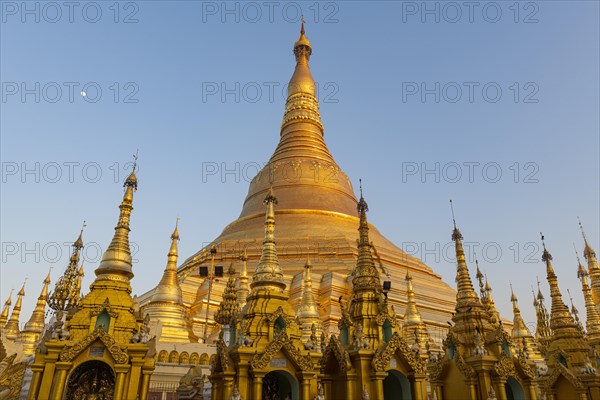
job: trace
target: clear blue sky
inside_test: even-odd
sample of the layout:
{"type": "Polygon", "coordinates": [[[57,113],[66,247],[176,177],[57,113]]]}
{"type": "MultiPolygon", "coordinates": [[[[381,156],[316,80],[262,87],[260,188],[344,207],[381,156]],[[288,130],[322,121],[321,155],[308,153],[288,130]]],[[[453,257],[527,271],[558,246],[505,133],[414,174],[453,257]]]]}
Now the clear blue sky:
{"type": "Polygon", "coordinates": [[[222,228],[237,217],[256,165],[265,163],[277,144],[284,105],[282,90],[294,68],[292,47],[299,34],[298,9],[305,15],[307,34],[313,45],[312,72],[320,88],[321,111],[330,150],[356,186],[362,177],[372,221],[388,238],[422,258],[454,286],[455,264],[443,254],[451,235],[450,197],[454,200],[457,219],[466,242],[476,243],[482,269],[488,274],[500,310],[510,318],[509,281],[513,283],[527,321],[533,321],[530,286],[545,275],[538,234],[544,231],[565,298],[569,287],[579,310],[584,311],[572,243],[583,248],[576,216],[582,217],[591,243],[600,252],[599,177],[599,5],[594,1],[486,2],[458,10],[455,3],[413,2],[367,2],[225,3],[195,1],[156,1],[77,3],[73,10],[53,8],[38,2],[2,2],[0,67],[2,85],[1,120],[2,188],[1,193],[1,301],[28,276],[22,320],[28,318],[50,264],[54,282],[68,262],[69,250],[62,244],[74,242],[84,218],[88,225],[83,237],[88,245],[85,287],[92,281],[99,257],[97,251],[109,243],[117,217],[125,166],[139,147],[139,188],[134,203],[131,239],[135,244],[133,293],[141,293],[153,287],[161,277],[176,216],[181,216],[180,256],[186,257],[219,234],[222,228]],[[225,176],[204,174],[213,164],[239,171],[225,176]],[[222,98],[221,88],[234,90],[222,98]],[[86,84],[87,98],[79,93],[86,84]]]}

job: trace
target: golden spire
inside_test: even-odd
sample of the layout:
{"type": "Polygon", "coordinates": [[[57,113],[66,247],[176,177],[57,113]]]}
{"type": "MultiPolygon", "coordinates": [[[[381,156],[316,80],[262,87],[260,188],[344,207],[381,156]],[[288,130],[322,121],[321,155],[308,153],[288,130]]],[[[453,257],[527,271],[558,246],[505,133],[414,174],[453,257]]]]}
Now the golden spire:
{"type": "Polygon", "coordinates": [[[592,298],[592,293],[587,280],[588,273],[581,263],[577,250],[575,248],[578,264],[578,270],[577,275],[581,282],[584,298],[586,310],[586,326],[587,336],[590,342],[600,344],[600,316],[592,298]]]}
{"type": "Polygon", "coordinates": [[[369,228],[366,214],[368,210],[368,205],[363,197],[362,188],[362,181],[359,180],[360,190],[360,197],[357,206],[359,217],[359,238],[357,242],[358,246],[358,258],[356,266],[353,273],[353,290],[371,290],[380,291],[381,289],[379,272],[376,267],[373,258],[371,250],[371,244],[369,238],[369,228]]]}
{"type": "Polygon", "coordinates": [[[276,246],[274,234],[275,226],[275,221],[274,204],[278,204],[271,187],[264,201],[266,206],[265,229],[265,236],[263,242],[261,257],[257,265],[251,286],[254,289],[264,288],[266,289],[275,288],[282,292],[285,290],[286,286],[277,256],[276,246]]]}
{"type": "Polygon", "coordinates": [[[450,202],[453,218],[453,223],[454,227],[452,235],[452,239],[455,243],[455,247],[457,263],[456,281],[457,283],[457,302],[456,306],[457,310],[462,307],[467,306],[471,306],[474,304],[480,304],[477,294],[474,290],[473,286],[466,262],[462,241],[463,237],[456,225],[452,201],[451,199],[450,202]]]}
{"type": "Polygon", "coordinates": [[[518,300],[513,290],[512,284],[510,284],[511,290],[511,301],[513,305],[513,327],[512,332],[513,338],[529,337],[531,335],[521,315],[520,310],[518,306],[518,300]]]}
{"type": "Polygon", "coordinates": [[[8,339],[16,339],[17,335],[19,332],[19,321],[20,313],[22,305],[22,299],[25,294],[24,290],[27,277],[21,289],[18,293],[17,301],[16,302],[11,315],[5,327],[5,334],[8,339]]]}
{"type": "Polygon", "coordinates": [[[594,303],[597,307],[600,303],[600,267],[596,258],[596,254],[592,247],[591,247],[589,243],[580,219],[578,218],[579,225],[584,241],[584,257],[588,263],[588,271],[591,285],[592,295],[594,303]]]}
{"type": "Polygon", "coordinates": [[[236,285],[235,270],[232,261],[228,272],[229,278],[222,296],[222,301],[214,315],[214,320],[221,325],[229,325],[232,318],[237,315],[240,311],[239,305],[237,300],[236,285]]]}
{"type": "Polygon", "coordinates": [[[305,35],[304,24],[303,20],[299,39],[294,44],[294,53],[296,60],[296,65],[295,70],[289,82],[288,89],[288,97],[286,103],[286,109],[282,124],[282,136],[285,127],[295,122],[306,122],[314,124],[322,135],[324,130],[320,119],[318,102],[316,98],[316,85],[314,80],[310,71],[309,62],[312,51],[312,47],[305,35]]]}
{"type": "Polygon", "coordinates": [[[72,298],[72,303],[74,304],[78,304],[82,296],[81,295],[82,284],[84,275],[84,261],[83,259],[77,273],[77,277],[75,289],[72,294],[73,300],[72,298]]]}
{"type": "Polygon", "coordinates": [[[242,269],[239,277],[238,278],[238,301],[240,309],[245,306],[247,297],[249,293],[248,279],[247,274],[247,266],[248,256],[245,247],[244,250],[240,258],[242,262],[242,269]]]}
{"type": "Polygon", "coordinates": [[[132,171],[126,179],[124,183],[125,191],[122,201],[119,207],[120,211],[118,222],[115,228],[115,233],[111,242],[104,254],[98,267],[95,272],[97,277],[96,281],[103,279],[110,279],[115,280],[114,275],[124,277],[128,280],[134,276],[132,270],[132,260],[129,242],[130,222],[130,218],[133,207],[133,194],[137,189],[138,183],[135,171],[137,164],[137,153],[134,157],[134,163],[132,171]]]}
{"type": "Polygon", "coordinates": [[[477,259],[475,259],[476,267],[476,277],[479,283],[480,297],[481,302],[484,304],[487,302],[486,295],[486,290],[484,280],[484,274],[480,271],[479,264],[477,259]]]}
{"type": "Polygon", "coordinates": [[[168,259],[167,264],[162,277],[151,298],[151,302],[170,302],[178,304],[182,302],[182,291],[178,281],[177,272],[178,248],[177,242],[180,240],[178,229],[179,217],[176,222],[176,226],[171,236],[171,245],[167,257],[168,259]]]}
{"type": "Polygon", "coordinates": [[[47,276],[44,280],[42,289],[33,312],[29,320],[24,327],[24,331],[30,332],[41,333],[45,325],[45,311],[46,303],[48,295],[48,289],[50,282],[50,277],[51,267],[47,276]]]}
{"type": "Polygon", "coordinates": [[[404,324],[412,325],[423,324],[422,318],[417,308],[415,299],[415,295],[412,284],[412,277],[407,269],[407,271],[405,278],[406,283],[407,299],[406,309],[404,317],[404,324]]]}
{"type": "Polygon", "coordinates": [[[578,330],[577,326],[568,308],[563,301],[561,293],[558,284],[557,277],[555,273],[551,262],[552,257],[545,245],[544,237],[542,234],[543,252],[542,259],[546,264],[547,279],[549,284],[552,302],[550,317],[550,327],[555,336],[559,331],[574,330],[572,329],[578,330]]]}
{"type": "Polygon", "coordinates": [[[541,291],[539,278],[537,281],[538,288],[538,292],[537,297],[532,288],[532,292],[534,295],[534,302],[533,302],[536,312],[536,320],[537,320],[535,336],[538,341],[543,345],[545,344],[544,342],[548,340],[551,336],[551,332],[549,324],[549,315],[544,303],[544,297],[541,291]]]}
{"type": "Polygon", "coordinates": [[[0,315],[0,326],[4,326],[8,320],[8,318],[10,307],[12,303],[11,297],[14,289],[11,289],[9,296],[5,302],[2,313],[0,315]]]}
{"type": "Polygon", "coordinates": [[[297,314],[298,318],[301,324],[307,322],[312,323],[319,320],[319,316],[318,307],[315,301],[312,290],[311,267],[310,259],[308,257],[307,259],[304,272],[302,298],[297,314]]]}
{"type": "Polygon", "coordinates": [[[56,311],[64,311],[76,307],[79,301],[81,288],[80,283],[78,289],[79,274],[78,267],[80,256],[80,252],[84,245],[82,235],[84,229],[86,225],[84,221],[79,235],[73,245],[73,251],[68,265],[63,275],[55,283],[54,291],[49,294],[47,302],[49,307],[56,311]]]}
{"type": "Polygon", "coordinates": [[[492,294],[492,289],[489,283],[486,274],[485,279],[485,297],[486,299],[485,306],[487,309],[491,319],[491,323],[496,323],[500,321],[500,314],[496,309],[494,300],[492,294]]]}
{"type": "Polygon", "coordinates": [[[578,329],[579,329],[581,333],[585,334],[585,332],[582,324],[579,318],[579,312],[578,310],[575,306],[569,289],[567,289],[568,295],[570,300],[571,308],[571,312],[573,316],[578,329]]]}

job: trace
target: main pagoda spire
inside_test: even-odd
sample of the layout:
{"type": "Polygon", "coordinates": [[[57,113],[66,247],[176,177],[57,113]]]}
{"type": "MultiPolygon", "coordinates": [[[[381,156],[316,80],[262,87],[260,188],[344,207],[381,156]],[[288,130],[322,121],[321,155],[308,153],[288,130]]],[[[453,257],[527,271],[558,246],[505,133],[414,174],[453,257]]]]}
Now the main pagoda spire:
{"type": "Polygon", "coordinates": [[[296,60],[296,65],[295,70],[288,84],[288,97],[286,103],[286,109],[282,124],[282,137],[284,131],[292,124],[296,122],[306,122],[315,125],[322,135],[324,130],[319,113],[319,107],[316,95],[317,95],[316,84],[310,71],[309,62],[312,51],[312,47],[305,35],[304,22],[303,19],[301,29],[300,36],[294,45],[294,53],[296,60]]]}

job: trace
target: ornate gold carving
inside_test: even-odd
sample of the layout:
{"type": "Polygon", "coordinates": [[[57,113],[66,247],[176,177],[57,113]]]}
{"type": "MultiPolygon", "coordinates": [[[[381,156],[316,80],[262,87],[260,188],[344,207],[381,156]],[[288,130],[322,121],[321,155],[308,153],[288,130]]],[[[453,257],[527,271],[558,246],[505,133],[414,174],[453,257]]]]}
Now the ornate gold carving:
{"type": "Polygon", "coordinates": [[[5,365],[3,369],[0,369],[0,396],[4,399],[17,399],[20,393],[26,369],[26,364],[22,363],[13,363],[17,355],[16,353],[6,358],[0,360],[5,365]]]}
{"type": "Polygon", "coordinates": [[[553,386],[561,374],[564,377],[577,389],[583,389],[584,386],[580,379],[575,376],[570,370],[559,363],[556,363],[550,374],[545,377],[542,382],[543,387],[543,391],[547,393],[551,392],[553,386]]]}
{"type": "Polygon", "coordinates": [[[387,342],[383,348],[378,350],[372,361],[372,366],[377,371],[382,372],[387,371],[391,358],[398,350],[402,356],[413,371],[414,372],[420,374],[425,374],[427,370],[426,365],[421,359],[416,358],[412,352],[410,347],[406,341],[395,331],[389,342],[387,342]]]}
{"type": "Polygon", "coordinates": [[[97,316],[104,310],[106,310],[108,314],[109,314],[111,318],[118,318],[119,314],[115,311],[113,310],[109,300],[107,296],[104,302],[100,305],[98,305],[91,310],[90,312],[90,316],[95,317],[93,316],[97,316]]]}
{"type": "Polygon", "coordinates": [[[494,368],[494,372],[500,377],[505,379],[510,376],[515,376],[517,375],[513,361],[507,357],[504,353],[502,353],[498,362],[495,363],[494,368]]]}
{"type": "Polygon", "coordinates": [[[294,317],[286,314],[281,306],[279,306],[276,311],[268,315],[267,318],[268,321],[271,325],[278,317],[282,316],[281,317],[284,321],[287,327],[288,326],[292,326],[296,324],[296,321],[294,317]]]}
{"type": "Polygon", "coordinates": [[[335,335],[331,335],[329,343],[326,347],[323,355],[320,360],[320,366],[321,370],[324,370],[328,361],[332,356],[338,361],[339,365],[339,371],[344,375],[351,367],[351,361],[348,353],[337,337],[335,335]]]}
{"type": "Polygon", "coordinates": [[[274,356],[283,348],[291,361],[297,365],[302,371],[310,371],[314,369],[311,357],[307,355],[305,356],[301,355],[298,349],[294,345],[293,341],[289,339],[285,330],[282,330],[269,345],[268,345],[263,353],[255,356],[251,362],[252,369],[262,369],[266,367],[274,356]]]}
{"type": "Polygon", "coordinates": [[[446,357],[443,357],[435,362],[428,364],[427,368],[429,375],[430,380],[434,382],[442,378],[446,368],[448,361],[446,357]]]}
{"type": "Polygon", "coordinates": [[[106,332],[103,327],[99,327],[74,345],[65,347],[61,352],[59,357],[60,361],[71,361],[96,340],[99,339],[106,347],[117,364],[127,364],[129,361],[129,357],[124,348],[120,347],[116,342],[113,337],[106,332]]]}
{"type": "Polygon", "coordinates": [[[455,359],[456,364],[458,368],[462,374],[466,379],[474,378],[476,374],[472,367],[467,364],[460,353],[459,353],[457,348],[455,359]]]}

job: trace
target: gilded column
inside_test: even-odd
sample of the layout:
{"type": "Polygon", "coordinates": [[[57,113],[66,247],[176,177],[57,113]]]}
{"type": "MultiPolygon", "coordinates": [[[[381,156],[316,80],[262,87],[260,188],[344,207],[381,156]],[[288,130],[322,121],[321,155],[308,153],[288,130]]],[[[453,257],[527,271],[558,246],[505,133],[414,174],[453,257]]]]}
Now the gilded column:
{"type": "Polygon", "coordinates": [[[257,374],[253,376],[252,383],[252,400],[258,400],[262,398],[262,388],[263,374],[259,375],[257,374]]]}
{"type": "Polygon", "coordinates": [[[26,400],[36,400],[36,395],[39,391],[39,387],[42,379],[42,375],[45,367],[38,365],[33,365],[31,368],[33,373],[32,378],[30,385],[28,394],[26,400]]]}
{"type": "Polygon", "coordinates": [[[62,399],[64,390],[66,384],[67,374],[71,367],[72,363],[68,362],[60,362],[60,361],[56,363],[56,368],[57,372],[54,374],[54,380],[52,385],[51,396],[49,396],[53,399],[62,399]]]}
{"type": "Polygon", "coordinates": [[[114,369],[115,369],[116,374],[115,391],[114,396],[115,400],[120,400],[126,397],[124,395],[124,390],[126,375],[129,370],[129,365],[115,365],[114,369]]]}

